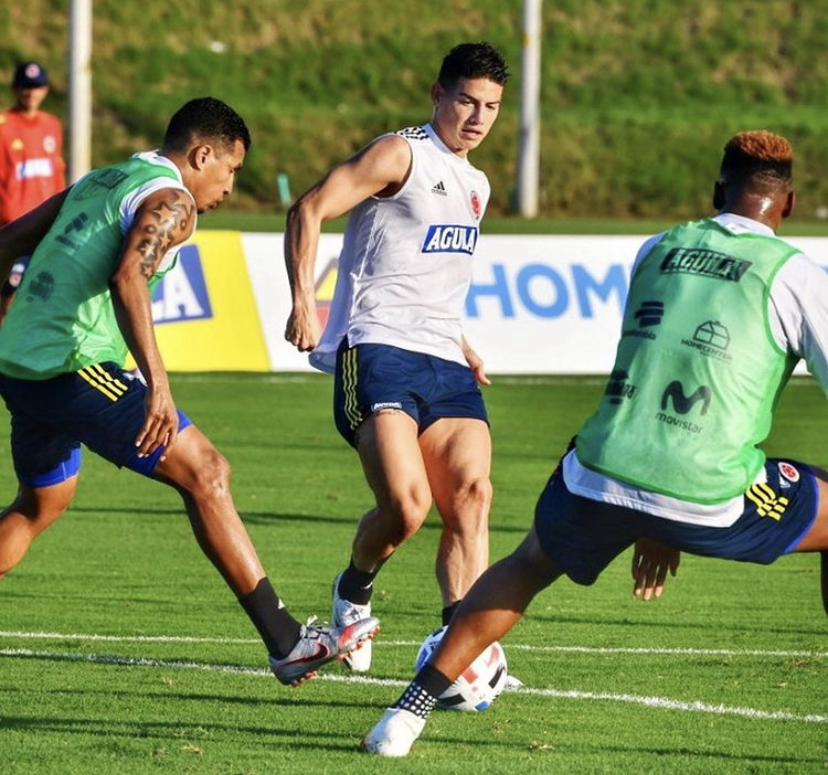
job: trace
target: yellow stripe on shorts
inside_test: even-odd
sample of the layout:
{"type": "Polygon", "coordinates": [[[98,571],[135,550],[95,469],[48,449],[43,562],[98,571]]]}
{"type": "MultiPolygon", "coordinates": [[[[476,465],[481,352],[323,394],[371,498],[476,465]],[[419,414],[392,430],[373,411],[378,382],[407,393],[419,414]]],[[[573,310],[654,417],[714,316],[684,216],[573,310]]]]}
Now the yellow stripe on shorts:
{"type": "Polygon", "coordinates": [[[80,369],[77,373],[89,384],[98,390],[109,399],[114,402],[127,392],[128,386],[121,381],[110,374],[98,364],[93,365],[80,369]]]}
{"type": "Polygon", "coordinates": [[[342,361],[342,380],[345,399],[344,406],[345,415],[351,430],[355,430],[362,422],[364,418],[359,410],[357,400],[357,378],[358,374],[357,351],[355,347],[344,351],[342,361]]]}
{"type": "Polygon", "coordinates": [[[778,496],[770,486],[765,483],[756,483],[749,488],[746,492],[746,497],[750,499],[756,506],[757,512],[760,517],[769,517],[779,522],[789,503],[789,499],[783,496],[778,496]]]}

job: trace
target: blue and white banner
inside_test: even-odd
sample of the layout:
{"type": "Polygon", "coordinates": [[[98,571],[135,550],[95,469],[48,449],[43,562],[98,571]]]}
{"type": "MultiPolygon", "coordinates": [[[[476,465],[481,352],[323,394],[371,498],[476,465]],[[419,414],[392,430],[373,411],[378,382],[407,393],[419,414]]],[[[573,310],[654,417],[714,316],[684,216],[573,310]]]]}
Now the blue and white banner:
{"type": "MultiPolygon", "coordinates": [[[[468,342],[483,358],[488,374],[606,374],[611,370],[634,257],[646,236],[510,236],[482,235],[475,246],[473,280],[466,300],[464,326],[468,342]]],[[[283,253],[283,234],[240,234],[200,232],[191,256],[184,253],[180,277],[170,274],[156,293],[153,307],[159,327],[159,338],[172,339],[181,328],[181,341],[164,353],[170,370],[243,369],[282,371],[310,371],[307,355],[298,352],[283,339],[291,304],[283,253]],[[210,343],[200,348],[192,334],[202,331],[210,343]],[[232,237],[239,239],[243,261],[236,261],[232,237]],[[209,321],[222,319],[219,328],[209,321]]],[[[316,269],[317,304],[321,323],[325,324],[334,288],[342,235],[323,234],[320,241],[316,269]]],[[[828,267],[828,239],[784,237],[822,265],[828,267]]]]}

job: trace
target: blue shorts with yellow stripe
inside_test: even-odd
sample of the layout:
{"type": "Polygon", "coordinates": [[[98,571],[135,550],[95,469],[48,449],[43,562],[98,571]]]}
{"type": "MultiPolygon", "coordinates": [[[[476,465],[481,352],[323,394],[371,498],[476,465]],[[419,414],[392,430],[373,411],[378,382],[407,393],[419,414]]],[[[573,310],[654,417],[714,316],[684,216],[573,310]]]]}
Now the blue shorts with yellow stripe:
{"type": "MultiPolygon", "coordinates": [[[[43,380],[22,380],[0,374],[0,392],[11,415],[11,451],[17,477],[22,484],[32,487],[43,487],[57,484],[78,473],[81,461],[81,444],[119,467],[126,467],[151,477],[164,449],[159,449],[152,455],[140,459],[136,454],[135,439],[144,422],[147,387],[143,382],[114,363],[92,364],[78,371],[43,380]]],[[[179,431],[192,423],[179,410],[179,431]]]]}
{"type": "Polygon", "coordinates": [[[389,345],[368,343],[349,347],[344,341],[338,350],[334,386],[334,414],[337,430],[350,445],[356,446],[355,431],[368,416],[384,409],[396,409],[408,414],[416,421],[420,434],[440,418],[455,417],[479,419],[489,423],[482,395],[470,368],[466,365],[422,353],[410,351],[389,345]]]}
{"type": "Polygon", "coordinates": [[[813,524],[818,510],[818,490],[815,473],[810,466],[796,461],[768,459],[765,466],[767,483],[753,484],[744,494],[744,511],[734,523],[726,527],[712,527],[675,521],[618,505],[595,501],[574,494],[566,487],[561,466],[553,473],[539,499],[535,510],[535,527],[542,548],[575,583],[588,585],[593,583],[610,562],[639,538],[649,538],[688,553],[711,557],[763,564],[770,564],[782,555],[792,552],[813,524]]]}

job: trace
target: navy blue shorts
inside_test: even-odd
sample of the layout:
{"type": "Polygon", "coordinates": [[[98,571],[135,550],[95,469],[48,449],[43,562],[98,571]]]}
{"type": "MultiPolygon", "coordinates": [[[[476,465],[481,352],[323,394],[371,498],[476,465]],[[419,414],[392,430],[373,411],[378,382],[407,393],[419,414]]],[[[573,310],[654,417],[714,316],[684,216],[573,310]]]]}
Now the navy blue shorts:
{"type": "MultiPolygon", "coordinates": [[[[46,380],[21,380],[0,374],[0,392],[11,415],[11,451],[16,474],[22,484],[32,487],[44,487],[60,483],[79,472],[81,460],[80,444],[120,467],[126,467],[151,477],[163,451],[162,447],[148,457],[138,458],[134,441],[144,421],[147,389],[144,383],[113,363],[102,363],[46,380]]],[[[186,428],[192,422],[179,410],[179,430],[186,428]]]]}
{"type": "Polygon", "coordinates": [[[610,562],[639,538],[649,538],[691,554],[769,565],[779,557],[793,551],[815,521],[818,505],[818,491],[814,472],[807,464],[770,458],[766,462],[767,484],[751,485],[744,497],[744,512],[730,527],[709,527],[679,522],[620,506],[599,502],[573,494],[566,487],[560,467],[553,473],[539,499],[535,510],[535,526],[542,548],[576,584],[591,585],[610,562]]]}
{"type": "Polygon", "coordinates": [[[489,423],[481,392],[469,367],[455,362],[382,344],[363,344],[349,347],[344,342],[337,354],[334,388],[334,415],[337,430],[350,445],[356,446],[354,433],[364,420],[376,411],[389,408],[402,410],[411,416],[417,424],[420,434],[440,418],[474,418],[489,423]]]}

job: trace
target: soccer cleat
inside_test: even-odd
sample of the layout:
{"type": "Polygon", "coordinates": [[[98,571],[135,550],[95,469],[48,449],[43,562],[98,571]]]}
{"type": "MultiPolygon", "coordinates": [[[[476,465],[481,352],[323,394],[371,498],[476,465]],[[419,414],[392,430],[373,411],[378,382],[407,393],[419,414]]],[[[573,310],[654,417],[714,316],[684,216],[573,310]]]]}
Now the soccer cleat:
{"type": "Polygon", "coordinates": [[[363,739],[360,747],[362,751],[388,757],[402,757],[408,754],[412,746],[424,729],[426,720],[407,710],[400,708],[388,708],[380,720],[363,739]]]}
{"type": "MultiPolygon", "coordinates": [[[[338,589],[340,579],[343,574],[339,573],[333,581],[332,590],[332,621],[335,627],[343,627],[371,616],[371,604],[358,605],[340,597],[338,589]]],[[[360,649],[346,656],[342,661],[345,667],[355,672],[365,672],[370,669],[372,658],[372,644],[368,641],[360,649]]]]}
{"type": "Polygon", "coordinates": [[[379,620],[374,617],[368,617],[342,627],[332,627],[312,625],[313,619],[301,627],[299,640],[288,655],[280,659],[270,655],[270,667],[275,676],[282,684],[296,686],[316,676],[318,669],[334,660],[342,660],[351,652],[369,642],[379,629],[379,620]]]}

